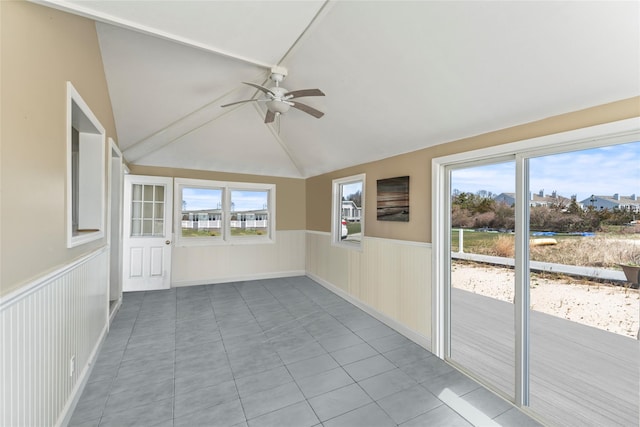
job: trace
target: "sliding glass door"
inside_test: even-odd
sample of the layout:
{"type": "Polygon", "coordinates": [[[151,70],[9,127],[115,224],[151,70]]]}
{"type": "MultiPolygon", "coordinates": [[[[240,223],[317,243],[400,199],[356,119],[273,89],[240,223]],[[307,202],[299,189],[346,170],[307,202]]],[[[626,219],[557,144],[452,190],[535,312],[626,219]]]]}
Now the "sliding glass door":
{"type": "Polygon", "coordinates": [[[433,352],[549,425],[636,425],[639,418],[640,384],[640,295],[636,276],[625,276],[620,266],[640,262],[640,131],[637,122],[598,126],[602,136],[595,137],[585,130],[474,152],[434,159],[433,179],[434,185],[434,316],[433,352]],[[633,130],[606,133],[625,125],[633,130]]]}
{"type": "Polygon", "coordinates": [[[503,257],[511,260],[514,255],[514,216],[513,201],[509,200],[515,193],[515,164],[513,159],[505,162],[476,165],[464,165],[449,169],[451,186],[450,211],[451,246],[449,302],[449,359],[452,363],[491,384],[512,401],[515,397],[515,339],[514,300],[515,278],[512,265],[508,262],[490,265],[485,262],[503,257]]]}

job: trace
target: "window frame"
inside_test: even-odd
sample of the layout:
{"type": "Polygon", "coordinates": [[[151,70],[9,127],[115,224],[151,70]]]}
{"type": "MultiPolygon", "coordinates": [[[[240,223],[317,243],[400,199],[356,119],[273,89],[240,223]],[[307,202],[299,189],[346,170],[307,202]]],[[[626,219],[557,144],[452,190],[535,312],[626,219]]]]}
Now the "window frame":
{"type": "Polygon", "coordinates": [[[105,234],[106,208],[106,131],[89,107],[69,80],[66,84],[66,163],[66,240],[67,248],[79,246],[103,238],[105,234]],[[74,129],[77,133],[78,149],[76,159],[74,159],[74,129]],[[74,218],[77,214],[77,226],[74,224],[74,218]]]}
{"type": "Polygon", "coordinates": [[[275,243],[276,218],[276,185],[272,184],[218,181],[183,178],[174,178],[174,191],[176,195],[174,199],[174,213],[175,245],[179,247],[204,246],[275,243]],[[221,235],[208,237],[182,237],[182,203],[183,199],[182,192],[184,188],[196,188],[218,190],[222,190],[221,201],[221,235]],[[230,224],[231,216],[231,191],[267,191],[268,199],[268,229],[265,236],[232,236],[230,224]]]}
{"type": "Polygon", "coordinates": [[[365,219],[366,215],[365,211],[366,189],[366,174],[359,174],[332,180],[332,204],[331,227],[331,240],[333,246],[362,251],[362,243],[365,233],[365,219]],[[358,182],[362,182],[361,207],[360,221],[361,227],[361,238],[358,242],[350,241],[343,241],[341,237],[341,225],[337,223],[342,220],[342,186],[358,182]]]}

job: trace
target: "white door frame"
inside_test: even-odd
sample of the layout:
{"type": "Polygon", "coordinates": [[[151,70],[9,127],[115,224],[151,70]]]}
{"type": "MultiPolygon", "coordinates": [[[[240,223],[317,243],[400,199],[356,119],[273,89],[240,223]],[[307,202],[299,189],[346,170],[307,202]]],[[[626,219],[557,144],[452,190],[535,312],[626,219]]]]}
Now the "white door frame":
{"type": "Polygon", "coordinates": [[[528,205],[524,198],[528,188],[528,158],[550,154],[619,144],[640,139],[640,117],[540,137],[432,159],[432,338],[432,352],[443,360],[448,352],[447,348],[448,320],[448,284],[450,280],[450,255],[451,251],[449,239],[450,210],[447,166],[473,162],[488,161],[513,154],[516,158],[516,293],[514,303],[516,307],[516,403],[519,407],[528,405],[529,395],[528,292],[524,292],[528,276],[528,237],[524,236],[528,223],[528,205]]]}
{"type": "Polygon", "coordinates": [[[125,175],[124,183],[123,222],[123,249],[122,253],[123,265],[123,292],[167,289],[171,288],[171,269],[173,200],[173,178],[167,177],[132,175],[125,175]],[[131,236],[132,194],[132,184],[153,185],[164,185],[163,234],[155,236],[131,236]],[[132,275],[131,270],[132,264],[136,271],[132,275]]]}
{"type": "MultiPolygon", "coordinates": [[[[109,281],[110,285],[109,292],[109,301],[120,301],[122,297],[122,221],[123,182],[124,170],[122,153],[112,138],[108,138],[109,146],[108,182],[107,203],[108,207],[107,216],[107,241],[110,249],[109,256],[109,281]]],[[[112,309],[116,309],[115,305],[112,309]]]]}

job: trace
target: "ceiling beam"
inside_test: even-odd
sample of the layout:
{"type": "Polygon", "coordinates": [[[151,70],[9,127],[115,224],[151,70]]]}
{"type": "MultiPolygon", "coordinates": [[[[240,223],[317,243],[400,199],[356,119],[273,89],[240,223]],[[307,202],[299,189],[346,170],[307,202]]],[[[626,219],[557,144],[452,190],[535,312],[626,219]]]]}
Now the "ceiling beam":
{"type": "MultiPolygon", "coordinates": [[[[272,123],[266,125],[274,138],[278,143],[282,149],[287,155],[301,177],[305,177],[304,169],[299,162],[296,157],[291,151],[287,144],[280,137],[279,132],[272,123]]],[[[265,112],[254,102],[254,107],[259,116],[261,121],[264,120],[264,116],[265,112]]],[[[282,113],[281,116],[275,120],[280,120],[282,117],[282,113]]]]}
{"type": "Polygon", "coordinates": [[[71,3],[63,0],[27,0],[33,3],[81,16],[97,21],[167,40],[191,47],[199,49],[238,61],[265,68],[269,70],[276,64],[270,64],[251,58],[233,53],[208,44],[203,43],[158,29],[105,13],[75,3],[71,3]]]}

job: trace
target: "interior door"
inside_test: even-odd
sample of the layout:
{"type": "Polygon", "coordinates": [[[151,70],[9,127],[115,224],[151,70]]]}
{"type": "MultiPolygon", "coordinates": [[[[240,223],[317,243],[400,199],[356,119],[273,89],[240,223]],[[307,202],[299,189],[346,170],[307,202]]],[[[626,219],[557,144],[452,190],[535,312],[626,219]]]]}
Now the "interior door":
{"type": "Polygon", "coordinates": [[[171,267],[172,188],[172,178],[130,175],[126,175],[124,189],[123,260],[123,291],[139,291],[165,289],[170,289],[171,267]]]}

